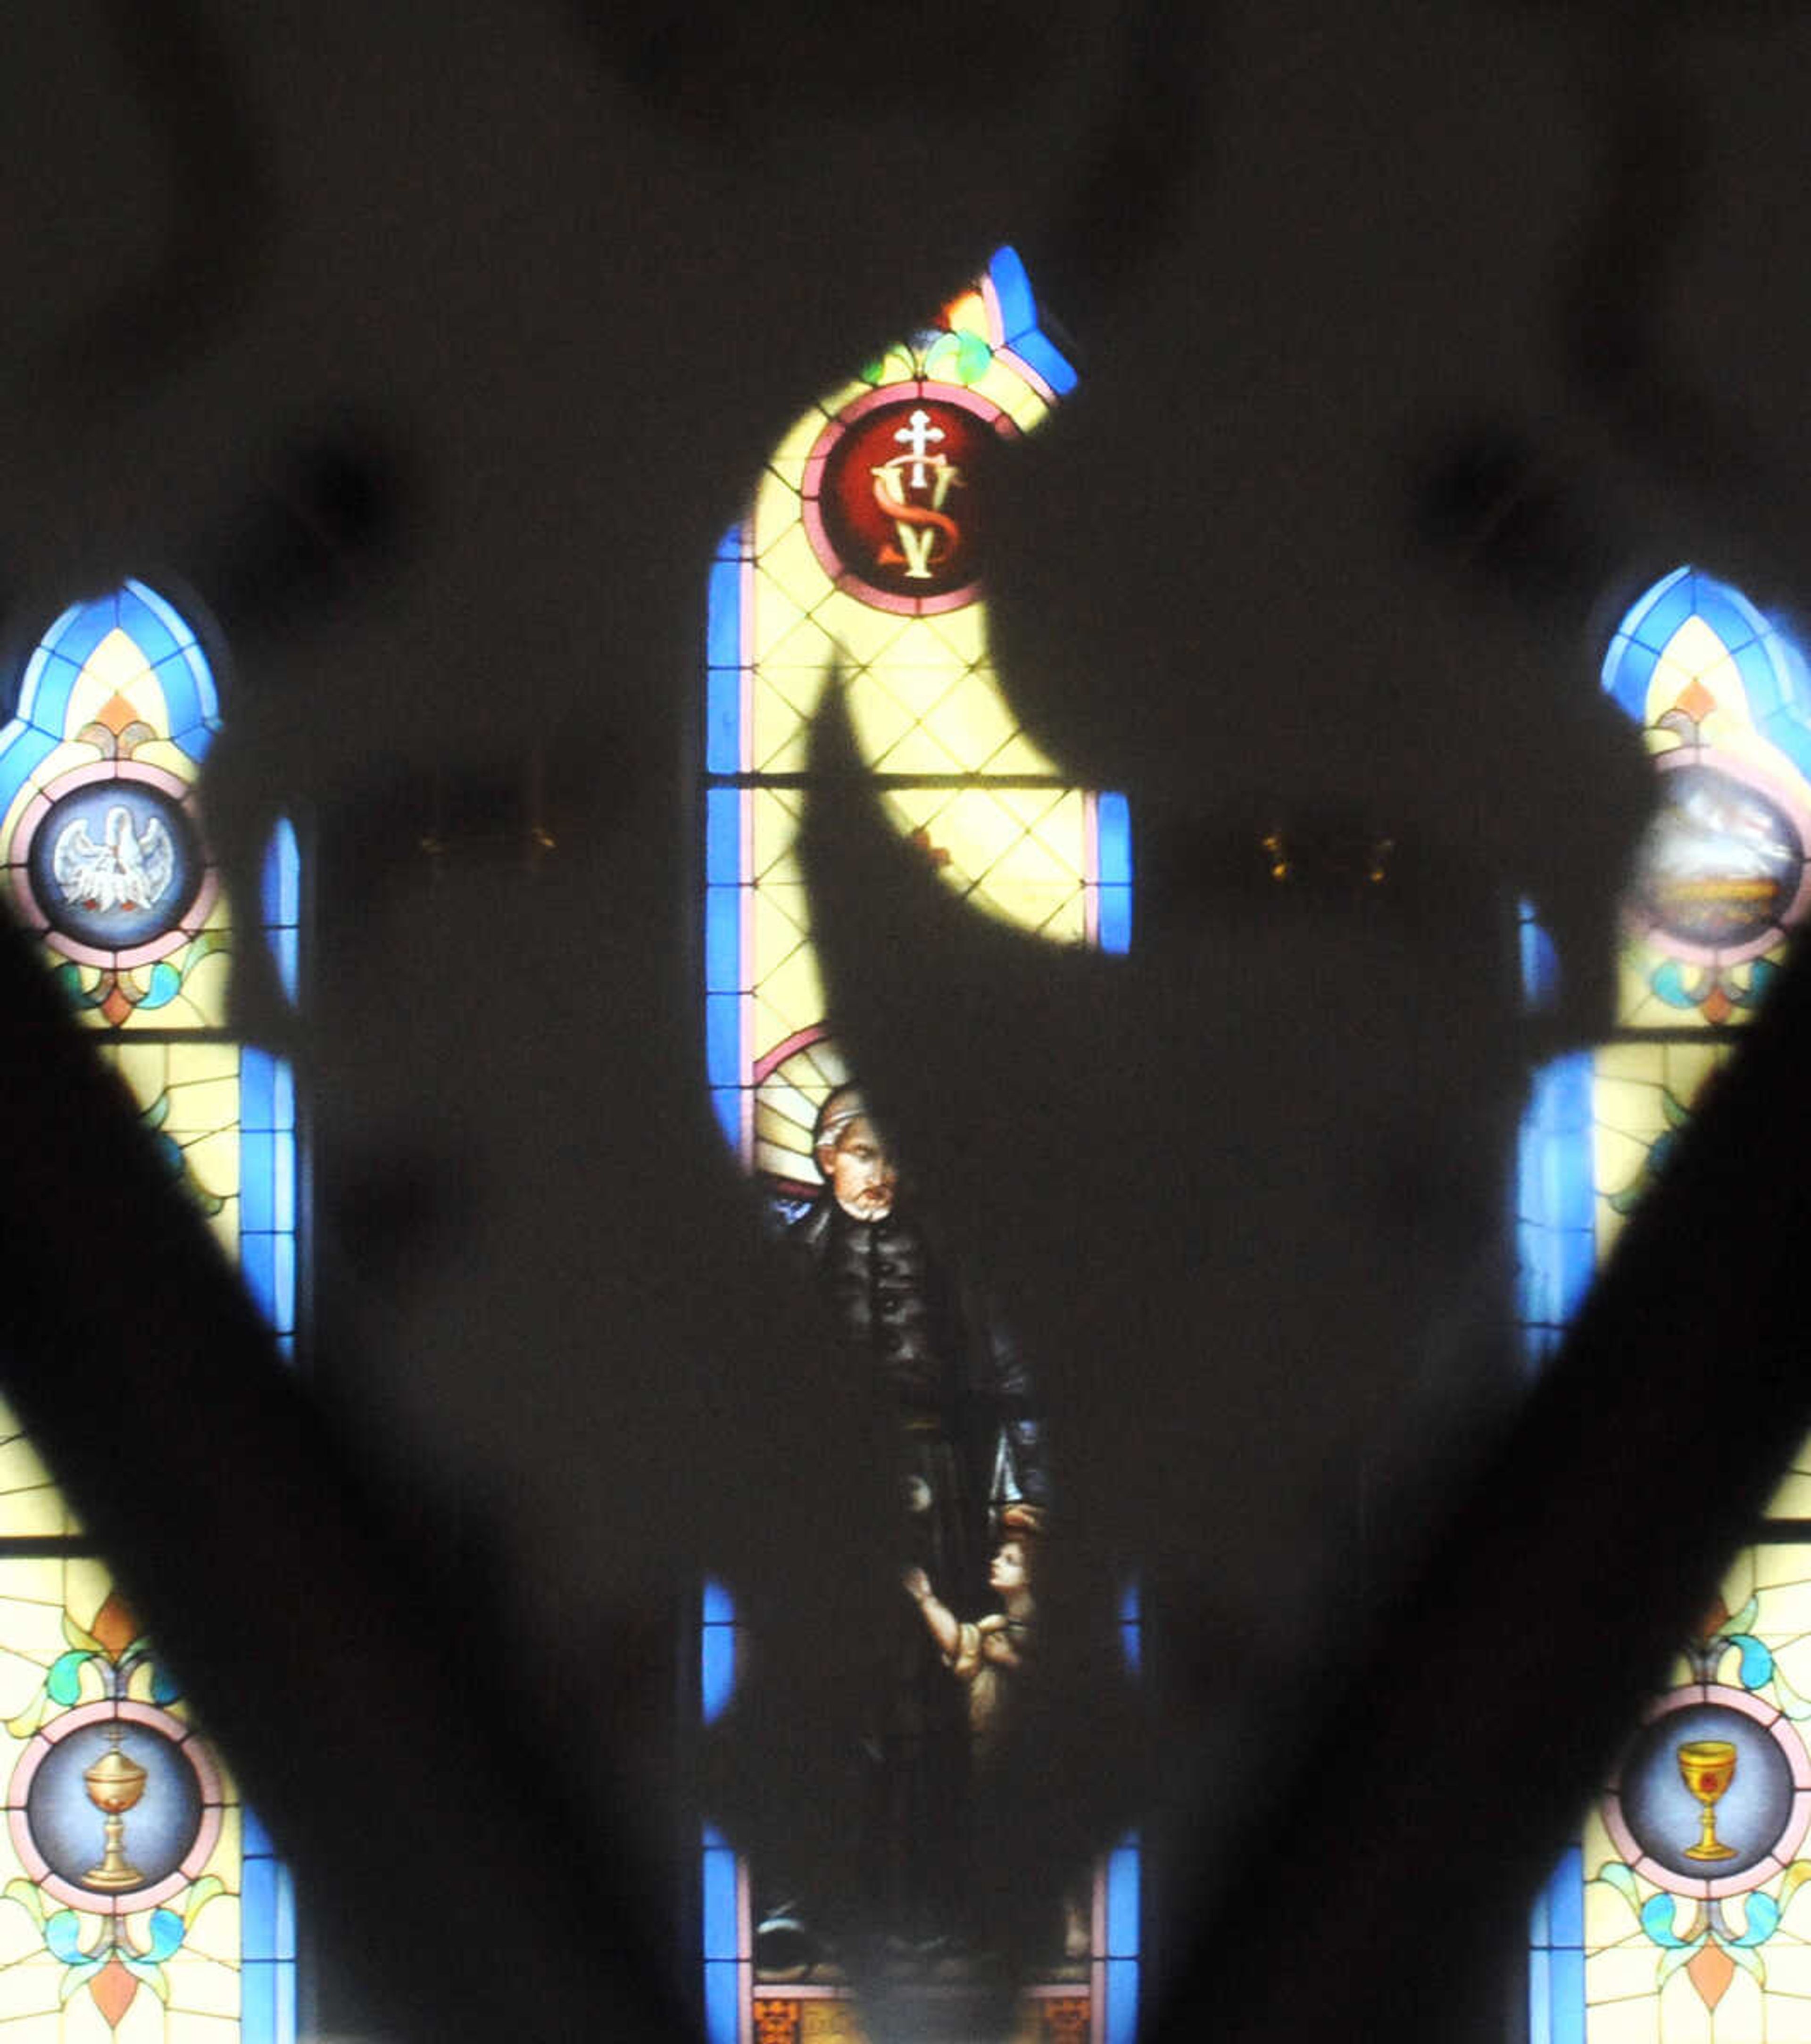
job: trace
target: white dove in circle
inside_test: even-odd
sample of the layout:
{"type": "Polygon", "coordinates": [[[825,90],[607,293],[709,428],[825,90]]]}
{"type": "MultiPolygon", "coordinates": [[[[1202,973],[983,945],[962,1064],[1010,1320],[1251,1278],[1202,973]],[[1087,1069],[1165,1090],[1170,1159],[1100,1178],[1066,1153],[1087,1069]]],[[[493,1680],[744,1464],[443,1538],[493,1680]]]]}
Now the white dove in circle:
{"type": "Polygon", "coordinates": [[[175,864],[174,846],[162,819],[153,813],[136,835],[126,805],[117,803],[107,811],[104,841],[98,844],[89,834],[86,817],[76,819],[61,831],[52,852],[52,867],[65,902],[99,912],[153,909],[170,886],[175,864]]]}

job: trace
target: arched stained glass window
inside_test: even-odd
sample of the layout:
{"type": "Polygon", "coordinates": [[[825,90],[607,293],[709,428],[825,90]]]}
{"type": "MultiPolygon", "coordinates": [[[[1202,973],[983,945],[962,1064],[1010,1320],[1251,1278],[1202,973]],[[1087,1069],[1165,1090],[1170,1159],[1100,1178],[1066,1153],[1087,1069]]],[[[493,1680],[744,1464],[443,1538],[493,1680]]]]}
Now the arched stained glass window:
{"type": "MultiPolygon", "coordinates": [[[[901,1717],[945,1728],[897,1742],[916,1757],[877,1758],[876,1808],[936,1809],[943,1784],[986,1762],[973,1684],[989,1648],[1030,1616],[1002,1579],[1021,1583],[1045,1537],[1060,1538],[1062,1501],[1047,1494],[1032,1359],[1024,1358],[983,1302],[985,1286],[914,1220],[909,1180],[868,1115],[859,1081],[830,1030],[795,838],[810,779],[809,728],[827,688],[840,686],[867,784],[891,825],[975,909],[1059,943],[1123,952],[1131,941],[1130,838],[1125,798],[1075,787],[1021,728],[992,663],[984,597],[987,463],[1075,386],[1075,371],[1045,332],[1018,256],[1002,248],[979,279],[794,423],[773,451],[747,515],[727,536],[710,570],[705,726],[706,1054],[718,1124],[759,1186],[771,1219],[821,1275],[850,1333],[898,1397],[910,1454],[902,1557],[917,1570],[918,1615],[902,1599],[902,1631],[925,1635],[901,1717]],[[959,1430],[926,1385],[959,1380],[966,1410],[986,1420],[959,1430]]],[[[813,2044],[855,2035],[848,1982],[812,1909],[706,1831],[701,1887],[706,2013],[712,2044],[813,2044]]],[[[1063,1900],[1046,1964],[1027,1990],[1024,2036],[1053,2044],[1129,2044],[1136,2022],[1140,1942],[1139,1852],[1129,1840],[1063,1900]]],[[[957,1994],[962,1984],[916,1867],[938,1864],[936,1839],[864,1839],[903,1952],[921,1952],[926,1992],[957,1994]]],[[[704,1597],[699,1682],[706,1719],[722,1709],[733,1684],[737,1624],[728,1589],[713,1583],[704,1597]]],[[[871,1746],[892,1753],[890,1705],[880,1702],[871,1746]]],[[[1128,1659],[1136,1665],[1136,1598],[1125,1614],[1128,1659]]]]}
{"type": "MultiPolygon", "coordinates": [[[[289,2044],[294,2034],[294,1934],[288,1877],[219,1757],[196,1730],[187,1702],[15,1418],[0,1406],[0,1764],[7,1823],[0,1844],[0,2029],[23,2044],[289,2044]]],[[[192,1202],[233,1256],[286,1353],[295,1334],[296,1120],[291,1078],[283,1064],[229,1034],[226,996],[237,934],[207,845],[198,790],[220,714],[213,667],[192,625],[159,594],[136,582],[56,618],[29,658],[0,740],[0,855],[12,911],[39,936],[48,964],[101,1055],[124,1079],[181,1195],[192,1202]]],[[[292,996],[298,967],[300,878],[295,836],[286,823],[273,833],[263,874],[263,938],[292,996]]]]}
{"type": "MultiPolygon", "coordinates": [[[[1602,686],[1642,731],[1661,785],[1625,909],[1617,1027],[1610,1041],[1544,1072],[1524,1131],[1521,1219],[1524,1316],[1533,1355],[1551,1346],[1763,993],[1811,898],[1811,675],[1793,642],[1736,590],[1685,567],[1650,590],[1624,617],[1605,659],[1602,686]]],[[[1811,1905],[1794,1902],[1811,1870],[1811,1453],[1803,1449],[1753,1542],[1736,1559],[1697,1637],[1682,1642],[1667,1688],[1652,1701],[1610,1787],[1535,1906],[1530,2034],[1541,2044],[1778,2044],[1811,2035],[1811,1905]]],[[[1530,931],[1527,956],[1539,995],[1540,942],[1530,931]]]]}

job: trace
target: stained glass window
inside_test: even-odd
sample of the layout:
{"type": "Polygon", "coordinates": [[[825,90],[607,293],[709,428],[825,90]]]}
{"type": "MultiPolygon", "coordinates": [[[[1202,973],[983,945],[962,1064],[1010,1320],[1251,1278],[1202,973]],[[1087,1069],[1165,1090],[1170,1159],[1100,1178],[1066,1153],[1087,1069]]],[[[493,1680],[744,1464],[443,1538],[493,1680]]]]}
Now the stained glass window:
{"type": "MultiPolygon", "coordinates": [[[[1131,828],[1124,797],[1075,787],[1021,728],[992,661],[984,594],[988,469],[1076,385],[1075,371],[1044,330],[1023,263],[1002,248],[981,278],[796,421],[774,448],[745,516],[727,535],[709,571],[704,736],[706,1038],[709,1078],[720,1128],[757,1185],[772,1224],[844,1306],[858,1290],[866,1303],[848,1330],[898,1396],[909,1448],[902,1545],[917,1613],[902,1599],[901,1630],[924,1646],[909,1708],[914,1750],[869,1800],[926,1808],[939,1740],[961,1742],[939,1783],[985,1765],[990,1699],[1009,1695],[1016,1628],[1032,1624],[1029,1584],[1043,1539],[1060,1537],[1061,1500],[1048,1496],[1034,1368],[986,1303],[982,1274],[956,1270],[914,1217],[909,1174],[892,1155],[829,1023],[796,838],[810,782],[809,729],[827,690],[840,687],[867,785],[895,832],[972,908],[1059,943],[1124,952],[1132,938],[1131,828]],[[927,1385],[955,1377],[987,1424],[962,1440],[927,1385]]],[[[811,1910],[707,1830],[701,1871],[706,2015],[712,2044],[806,2044],[859,2034],[848,1982],[811,1910]]],[[[1025,1990],[1022,2034],[1054,2044],[1129,2044],[1136,2023],[1140,1902],[1138,1846],[1127,1839],[1063,1900],[1048,1962],[1025,1990]]],[[[961,1985],[913,1865],[936,1854],[878,1840],[897,1946],[925,1951],[927,1986],[947,1996],[961,1985]]],[[[721,1710],[734,1678],[737,1627],[728,1590],[712,1584],[704,1601],[699,1678],[706,1719],[721,1710]]],[[[1129,1593],[1122,1632],[1134,1666],[1140,1636],[1136,1594],[1129,1593]]],[[[884,1703],[870,1744],[882,1757],[893,1749],[884,1703]]]]}
{"type": "MultiPolygon", "coordinates": [[[[1535,1358],[1555,1342],[1628,1215],[1666,1166],[1670,1150],[1778,967],[1811,896],[1811,676],[1792,640],[1734,589],[1685,567],[1649,590],[1623,619],[1604,663],[1603,686],[1641,730],[1661,786],[1625,907],[1617,1030],[1596,1051],[1563,1058],[1540,1075],[1523,1133],[1521,1214],[1523,1322],[1535,1358]]],[[[1529,2032],[1540,2044],[1790,2044],[1811,2038],[1811,1912],[1794,1902],[1811,1870],[1804,1842],[1811,1815],[1811,1453],[1802,1450],[1751,1545],[1732,1563],[1718,1599],[1689,1641],[1533,1912],[1529,2032]]],[[[1532,994],[1548,968],[1536,939],[1524,938],[1532,994]]]]}
{"type": "MultiPolygon", "coordinates": [[[[0,1405],[0,1762],[7,1824],[0,1849],[0,2028],[27,2044],[291,2044],[294,2034],[294,1933],[288,1877],[181,1691],[17,1420],[0,1405]]],[[[0,853],[12,912],[38,935],[48,966],[102,1056],[123,1079],[181,1197],[190,1201],[232,1255],[286,1352],[292,1352],[297,1320],[294,1089],[285,1064],[229,1033],[226,997],[238,936],[208,847],[199,788],[220,716],[213,665],[190,623],[157,592],[134,582],[57,617],[29,658],[0,740],[0,853]]],[[[300,866],[294,832],[278,825],[262,873],[262,914],[279,982],[293,997],[299,966],[300,866]]]]}

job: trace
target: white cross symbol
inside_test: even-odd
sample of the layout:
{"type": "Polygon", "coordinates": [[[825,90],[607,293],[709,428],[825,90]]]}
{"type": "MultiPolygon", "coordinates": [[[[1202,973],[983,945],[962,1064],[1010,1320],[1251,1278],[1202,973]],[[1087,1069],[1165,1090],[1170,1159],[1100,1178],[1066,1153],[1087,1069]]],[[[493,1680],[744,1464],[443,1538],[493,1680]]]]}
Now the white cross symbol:
{"type": "Polygon", "coordinates": [[[909,425],[897,430],[893,436],[896,441],[906,444],[914,458],[910,478],[911,486],[923,487],[926,481],[925,457],[930,443],[944,439],[944,430],[932,425],[928,414],[920,407],[909,414],[909,425]]]}

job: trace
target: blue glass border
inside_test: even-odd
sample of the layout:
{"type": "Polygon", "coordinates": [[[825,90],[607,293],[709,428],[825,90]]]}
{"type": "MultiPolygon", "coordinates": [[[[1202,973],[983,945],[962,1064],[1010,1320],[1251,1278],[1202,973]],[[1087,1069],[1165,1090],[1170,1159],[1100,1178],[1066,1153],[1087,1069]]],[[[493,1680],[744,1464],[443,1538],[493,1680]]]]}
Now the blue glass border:
{"type": "Polygon", "coordinates": [[[1142,1672],[1143,1640],[1141,1587],[1136,1577],[1129,1579],[1121,1590],[1118,1614],[1118,1622],[1122,1660],[1128,1673],[1136,1677],[1142,1672]]]}
{"type": "Polygon", "coordinates": [[[733,1697],[737,1677],[737,1627],[733,1598],[726,1586],[715,1578],[707,1578],[702,1588],[699,1637],[700,1711],[702,1721],[707,1727],[718,1721],[733,1697]]]}
{"type": "Polygon", "coordinates": [[[1811,778],[1811,671],[1789,631],[1765,617],[1739,590],[1688,565],[1663,577],[1631,606],[1616,630],[1601,670],[1601,686],[1636,724],[1645,723],[1647,695],[1655,667],[1675,632],[1695,615],[1717,635],[1737,668],[1757,731],[1787,756],[1799,771],[1811,778]]]}
{"type": "Polygon", "coordinates": [[[255,1046],[246,1046],[240,1055],[240,1264],[244,1281],[267,1324],[279,1336],[292,1337],[295,1328],[296,1279],[294,1229],[297,1156],[294,1074],[287,1064],[255,1046]]]}
{"type": "Polygon", "coordinates": [[[1587,1051],[1553,1061],[1536,1072],[1520,1132],[1517,1158],[1517,1308],[1525,1355],[1535,1366],[1555,1347],[1589,1289],[1595,1270],[1595,1203],[1592,1167],[1592,1057],[1587,1051]]]}
{"type": "Polygon", "coordinates": [[[990,259],[989,275],[999,306],[1005,344],[1030,367],[1059,397],[1068,394],[1078,385],[1078,371],[1038,325],[1035,298],[1022,260],[1009,245],[1002,245],[990,259]]]}
{"type": "Polygon", "coordinates": [[[240,1925],[241,1979],[240,2044],[295,2044],[297,1949],[293,1881],[261,1822],[249,1808],[242,1808],[240,1925]]]}
{"type": "Polygon", "coordinates": [[[1129,799],[1121,793],[1103,792],[1096,799],[1096,840],[1099,889],[1098,926],[1099,949],[1113,955],[1129,953],[1132,945],[1133,897],[1132,836],[1129,799]]]}
{"type": "Polygon", "coordinates": [[[705,762],[707,772],[730,774],[740,770],[743,755],[742,667],[742,579],[752,540],[746,521],[738,521],[721,541],[708,578],[706,644],[705,762]]]}
{"type": "Polygon", "coordinates": [[[1532,903],[1525,898],[1517,904],[1517,939],[1522,999],[1526,1012],[1536,1015],[1550,1013],[1557,1007],[1560,990],[1560,973],[1558,951],[1548,932],[1540,919],[1532,903]]]}
{"type": "Polygon", "coordinates": [[[267,943],[286,999],[293,1005],[298,997],[299,981],[300,858],[295,830],[287,817],[278,817],[272,828],[260,869],[260,906],[267,943]]]}
{"type": "Polygon", "coordinates": [[[1582,1848],[1575,1845],[1567,1849],[1531,1908],[1528,2019],[1529,2044],[1584,2044],[1586,2008],[1584,1979],[1583,1867],[1582,1848]]]}
{"type": "Polygon", "coordinates": [[[71,695],[86,659],[117,626],[128,631],[156,674],[169,710],[171,737],[198,764],[203,760],[220,726],[218,689],[194,630],[173,605],[142,582],[130,580],[110,594],[71,606],[54,620],[27,660],[13,715],[0,732],[0,812],[9,807],[35,768],[63,740],[71,695]]]}

